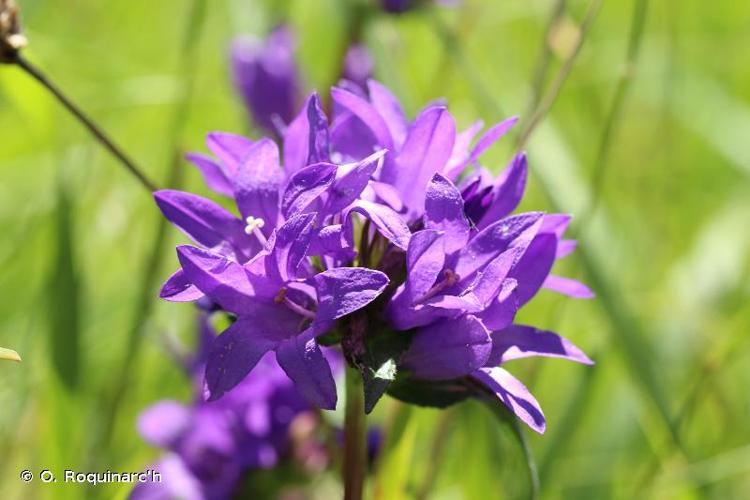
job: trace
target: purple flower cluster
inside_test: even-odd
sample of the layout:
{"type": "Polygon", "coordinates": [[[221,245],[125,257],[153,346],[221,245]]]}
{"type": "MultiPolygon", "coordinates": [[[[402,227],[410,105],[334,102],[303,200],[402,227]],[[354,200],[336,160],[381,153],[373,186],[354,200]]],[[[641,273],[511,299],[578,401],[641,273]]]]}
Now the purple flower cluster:
{"type": "Polygon", "coordinates": [[[578,281],[549,275],[554,262],[574,250],[574,242],[561,238],[571,217],[537,212],[512,215],[522,198],[527,176],[526,155],[518,154],[496,180],[478,164],[479,157],[517,122],[513,117],[490,128],[475,141],[481,122],[460,133],[445,105],[430,105],[409,122],[396,99],[385,86],[369,79],[365,89],[345,83],[332,89],[333,115],[329,121],[316,94],[310,95],[300,113],[283,129],[283,155],[271,139],[252,140],[226,133],[210,133],[206,144],[214,156],[189,155],[213,191],[234,199],[239,216],[210,200],[186,192],[158,191],[155,198],[164,215],[197,244],[177,247],[181,268],[165,283],[160,296],[172,301],[192,301],[206,296],[236,320],[210,346],[205,373],[206,389],[210,402],[230,393],[271,350],[282,368],[310,403],[327,410],[336,407],[336,386],[319,342],[342,343],[347,360],[362,371],[365,378],[379,371],[383,354],[374,340],[385,335],[407,341],[390,359],[384,387],[394,382],[392,394],[399,396],[414,381],[418,387],[454,382],[495,397],[532,428],[542,433],[546,422],[537,402],[523,385],[501,367],[506,361],[531,356],[559,357],[587,364],[592,362],[570,342],[555,333],[513,324],[517,311],[543,287],[576,297],[589,297],[592,293],[578,281]]]}
{"type": "MultiPolygon", "coordinates": [[[[201,315],[201,336],[198,354],[186,363],[188,371],[196,383],[196,400],[190,405],[171,400],[160,401],[144,411],[138,421],[139,432],[147,442],[168,451],[154,467],[162,473],[162,482],[143,483],[132,492],[131,499],[196,498],[229,498],[237,489],[244,474],[251,470],[273,468],[292,453],[291,430],[297,422],[305,423],[315,417],[311,406],[299,393],[270,354],[259,361],[251,374],[218,401],[206,402],[201,393],[207,348],[216,336],[208,321],[208,314],[201,315]]],[[[326,457],[322,443],[296,443],[307,447],[306,454],[326,457]]],[[[338,372],[341,367],[340,356],[332,349],[326,353],[338,372]]]]}

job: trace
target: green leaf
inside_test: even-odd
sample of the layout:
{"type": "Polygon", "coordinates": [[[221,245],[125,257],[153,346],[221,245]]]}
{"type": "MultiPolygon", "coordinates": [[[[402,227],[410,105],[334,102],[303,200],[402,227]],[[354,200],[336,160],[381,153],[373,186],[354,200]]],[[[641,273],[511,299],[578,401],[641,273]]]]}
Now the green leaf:
{"type": "Polygon", "coordinates": [[[402,401],[420,406],[443,408],[447,407],[464,400],[473,394],[468,387],[459,380],[447,381],[428,381],[412,379],[406,376],[399,377],[388,388],[388,394],[402,401]]]}
{"type": "Polygon", "coordinates": [[[73,390],[78,386],[80,378],[80,285],[75,261],[72,210],[66,187],[59,181],[57,192],[58,196],[55,213],[55,238],[57,253],[53,263],[49,284],[49,345],[52,365],[59,378],[67,388],[73,390]]]}
{"type": "Polygon", "coordinates": [[[528,474],[530,491],[529,496],[532,500],[539,497],[540,485],[537,465],[530,445],[517,417],[510,412],[504,404],[495,398],[480,398],[501,422],[508,424],[514,435],[524,456],[528,474]]]}
{"type": "Polygon", "coordinates": [[[379,328],[376,335],[368,335],[365,342],[365,352],[358,361],[360,371],[364,382],[365,412],[369,414],[386,391],[392,382],[396,380],[398,361],[409,345],[411,338],[408,332],[398,332],[385,328],[379,328]]]}

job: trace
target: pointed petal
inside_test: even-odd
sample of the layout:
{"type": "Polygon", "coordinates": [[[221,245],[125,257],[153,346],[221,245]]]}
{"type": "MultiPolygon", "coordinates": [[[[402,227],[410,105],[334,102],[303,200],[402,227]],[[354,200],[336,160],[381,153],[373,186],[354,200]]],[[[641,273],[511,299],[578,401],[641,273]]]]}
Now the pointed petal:
{"type": "Polygon", "coordinates": [[[425,228],[439,230],[444,232],[445,254],[451,254],[465,246],[469,239],[470,225],[464,213],[463,199],[459,191],[451,181],[439,174],[435,174],[427,187],[425,198],[425,228]]]}
{"type": "Polygon", "coordinates": [[[249,139],[239,135],[225,132],[212,132],[207,135],[206,144],[209,149],[219,160],[222,167],[223,167],[225,176],[230,180],[232,179],[247,150],[252,146],[253,142],[249,139]]]}
{"type": "Polygon", "coordinates": [[[407,250],[411,233],[406,223],[399,214],[387,206],[363,200],[357,200],[347,214],[346,217],[345,227],[351,228],[353,224],[351,216],[353,212],[359,213],[371,221],[381,234],[396,246],[404,250],[407,250]]]}
{"type": "Polygon", "coordinates": [[[207,248],[225,248],[229,245],[236,247],[239,239],[239,235],[243,234],[244,226],[238,218],[217,204],[205,198],[186,192],[170,190],[162,190],[154,193],[154,197],[158,206],[166,218],[179,229],[197,243],[207,248]]]}
{"type": "Polygon", "coordinates": [[[372,176],[378,167],[382,165],[383,157],[386,152],[381,150],[354,164],[339,166],[337,177],[331,187],[325,209],[322,215],[335,214],[339,212],[348,206],[357,199],[368,184],[372,176]]]}
{"type": "Polygon", "coordinates": [[[546,233],[537,235],[528,247],[510,275],[518,281],[517,296],[519,307],[525,304],[538,292],[548,275],[554,262],[557,243],[557,239],[553,234],[546,233]]]}
{"type": "Polygon", "coordinates": [[[525,153],[519,153],[514,159],[509,167],[500,175],[492,193],[492,202],[476,227],[480,230],[512,213],[519,204],[523,196],[527,178],[527,162],[525,153]]]}
{"type": "Polygon", "coordinates": [[[567,359],[576,362],[593,366],[593,361],[587,357],[585,353],[565,338],[553,332],[540,330],[530,326],[518,325],[513,325],[502,330],[491,333],[493,344],[492,353],[487,362],[487,366],[496,366],[511,360],[537,356],[567,359]]]}
{"type": "Polygon", "coordinates": [[[507,119],[495,125],[486,131],[478,141],[471,153],[471,155],[467,163],[469,164],[473,163],[490,147],[498,140],[504,136],[517,122],[519,118],[515,116],[507,119]]]}
{"type": "Polygon", "coordinates": [[[564,233],[567,229],[572,219],[572,216],[568,214],[545,214],[539,233],[550,233],[556,235],[558,239],[561,239],[564,233]]]}
{"type": "Polygon", "coordinates": [[[483,126],[483,121],[478,120],[467,129],[457,134],[455,143],[449,160],[442,172],[444,176],[453,181],[457,179],[467,165],[469,158],[469,149],[471,142],[475,136],[483,126]]]}
{"type": "Polygon", "coordinates": [[[470,296],[472,300],[480,305],[483,310],[489,306],[499,294],[512,267],[519,259],[524,250],[517,248],[510,248],[494,259],[477,274],[475,279],[467,289],[463,296],[470,296]]]}
{"type": "Polygon", "coordinates": [[[162,286],[160,293],[160,298],[175,302],[183,302],[196,301],[205,295],[187,279],[182,269],[178,269],[175,273],[172,274],[162,286]]]}
{"type": "Polygon", "coordinates": [[[367,305],[380,295],[388,284],[389,280],[385,274],[379,271],[356,267],[343,267],[327,270],[314,276],[313,281],[317,292],[318,304],[316,322],[336,320],[367,305]]]}
{"type": "Polygon", "coordinates": [[[569,255],[574,252],[577,247],[577,240],[560,240],[557,247],[556,254],[556,259],[561,259],[569,255]]]}
{"type": "Polygon", "coordinates": [[[378,198],[384,202],[388,206],[397,212],[401,212],[404,208],[403,201],[402,201],[398,192],[394,187],[389,184],[375,181],[370,181],[370,186],[378,198]]]}
{"type": "Polygon", "coordinates": [[[220,255],[191,246],[177,246],[177,253],[187,280],[192,283],[212,300],[220,305],[227,311],[240,314],[248,308],[253,299],[255,292],[246,272],[241,265],[220,255]]]}
{"type": "Polygon", "coordinates": [[[443,269],[445,260],[445,253],[443,247],[443,236],[441,232],[427,229],[413,233],[407,251],[407,261],[406,300],[411,304],[423,297],[434,284],[443,269]]]}
{"type": "Polygon", "coordinates": [[[369,80],[367,84],[369,92],[370,100],[375,108],[379,111],[392,137],[395,148],[399,149],[403,143],[407,132],[408,123],[405,115],[397,99],[385,86],[374,80],[369,80]]]}
{"type": "Polygon", "coordinates": [[[516,294],[517,280],[510,278],[503,281],[503,285],[498,295],[487,308],[482,311],[478,316],[489,330],[494,331],[503,329],[511,325],[519,308],[516,294]]]}
{"type": "Polygon", "coordinates": [[[234,188],[236,202],[243,219],[250,216],[264,220],[265,224],[261,230],[267,237],[276,225],[278,219],[279,203],[279,191],[284,180],[284,175],[279,165],[279,157],[278,148],[272,140],[265,138],[258,141],[246,152],[244,160],[239,164],[237,172],[232,180],[234,188]]]}
{"type": "Polygon", "coordinates": [[[328,148],[329,150],[328,124],[327,119],[321,108],[320,99],[317,93],[313,93],[306,101],[302,109],[295,119],[291,122],[284,136],[284,166],[288,177],[309,164],[329,161],[328,148]]]}
{"type": "Polygon", "coordinates": [[[393,150],[393,141],[387,124],[383,117],[373,105],[361,97],[349,91],[335,87],[331,89],[331,96],[336,103],[356,116],[369,128],[376,140],[378,145],[385,149],[393,150]]]}
{"type": "Polygon", "coordinates": [[[325,163],[317,163],[298,170],[290,179],[285,189],[281,203],[282,213],[286,219],[313,209],[320,198],[330,187],[334,181],[337,169],[336,165],[325,163]]]}
{"type": "Polygon", "coordinates": [[[489,226],[480,232],[469,241],[468,245],[459,251],[455,272],[462,277],[462,281],[466,280],[478,270],[510,247],[524,248],[529,245],[540,227],[543,213],[538,212],[531,212],[508,217],[489,226]]]}
{"type": "Polygon", "coordinates": [[[190,153],[186,155],[186,159],[196,166],[201,173],[207,186],[213,191],[221,195],[229,197],[233,197],[234,191],[229,181],[222,170],[221,166],[208,157],[197,153],[190,153]]]}
{"type": "Polygon", "coordinates": [[[314,338],[303,333],[285,341],[276,349],[277,359],[279,364],[293,382],[302,395],[306,397],[310,403],[322,409],[331,410],[336,409],[337,399],[336,388],[329,364],[314,338]]]}
{"type": "Polygon", "coordinates": [[[546,427],[546,420],[538,402],[526,387],[508,372],[501,368],[483,368],[474,372],[471,376],[481,383],[488,389],[514,414],[536,432],[543,434],[546,427]]]}
{"type": "Polygon", "coordinates": [[[542,285],[543,287],[574,298],[587,299],[595,298],[595,294],[584,284],[576,280],[569,278],[553,275],[547,276],[542,285]]]}
{"type": "Polygon", "coordinates": [[[274,317],[266,315],[256,315],[240,318],[216,338],[211,346],[206,366],[206,383],[209,394],[208,401],[215,401],[240,383],[266,353],[272,350],[283,340],[284,336],[288,336],[295,331],[279,332],[279,325],[274,323],[274,317]]]}
{"type": "Polygon", "coordinates": [[[382,169],[381,181],[392,184],[399,190],[406,205],[412,214],[420,215],[424,209],[424,192],[430,179],[445,166],[449,159],[452,151],[456,133],[455,123],[449,112],[444,107],[430,107],[418,116],[411,128],[401,151],[395,161],[386,163],[382,169]]]}
{"type": "Polygon", "coordinates": [[[466,315],[453,320],[446,320],[420,328],[415,333],[408,350],[402,360],[402,365],[416,378],[428,380],[447,380],[464,376],[484,365],[491,351],[492,345],[488,331],[477,318],[471,315],[466,315]]]}

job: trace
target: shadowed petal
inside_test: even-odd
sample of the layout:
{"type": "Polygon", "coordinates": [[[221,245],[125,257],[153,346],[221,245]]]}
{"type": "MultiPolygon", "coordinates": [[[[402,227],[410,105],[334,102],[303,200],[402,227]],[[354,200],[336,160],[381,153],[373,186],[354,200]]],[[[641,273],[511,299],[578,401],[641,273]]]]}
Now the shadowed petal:
{"type": "Polygon", "coordinates": [[[492,193],[493,195],[492,202],[483,216],[477,226],[480,230],[508,215],[513,212],[520,202],[523,196],[527,179],[527,162],[525,153],[519,153],[514,159],[509,167],[500,175],[492,193]]]}
{"type": "Polygon", "coordinates": [[[439,174],[435,174],[427,186],[425,197],[425,228],[430,229],[436,229],[444,232],[445,254],[451,254],[465,246],[469,238],[470,225],[464,213],[464,206],[461,194],[451,181],[439,174]]]}
{"type": "Polygon", "coordinates": [[[398,100],[385,86],[374,80],[369,80],[367,84],[369,92],[370,100],[381,116],[386,124],[392,138],[394,147],[399,149],[402,145],[406,136],[408,124],[407,120],[398,100]]]}
{"type": "Polygon", "coordinates": [[[595,294],[584,284],[574,279],[552,275],[547,276],[542,285],[543,287],[574,298],[587,299],[594,298],[595,294]]]}
{"type": "Polygon", "coordinates": [[[489,333],[479,320],[470,314],[453,320],[444,320],[431,325],[419,328],[412,339],[409,349],[402,359],[402,364],[416,378],[430,380],[446,380],[465,376],[485,364],[490,354],[492,345],[489,333]]]}
{"type": "Polygon", "coordinates": [[[320,99],[317,93],[313,93],[306,101],[302,109],[295,119],[291,122],[284,136],[284,166],[288,177],[311,163],[328,162],[329,158],[328,152],[329,144],[327,119],[321,108],[320,99]]]}
{"type": "Polygon", "coordinates": [[[435,283],[444,266],[445,254],[443,247],[443,234],[439,231],[427,229],[413,233],[407,251],[407,269],[408,277],[406,281],[406,300],[411,304],[425,295],[435,283]]]}
{"type": "Polygon", "coordinates": [[[270,255],[266,259],[266,272],[273,276],[278,276],[281,281],[285,282],[297,278],[298,270],[302,262],[305,258],[312,239],[314,235],[314,221],[317,214],[301,214],[290,219],[276,231],[270,255]]]}
{"type": "Polygon", "coordinates": [[[182,269],[179,269],[169,277],[160,290],[160,298],[175,302],[186,302],[198,300],[205,295],[187,279],[182,269]]]}
{"type": "Polygon", "coordinates": [[[383,117],[373,105],[363,98],[349,91],[335,87],[331,89],[332,99],[339,105],[360,119],[368,128],[372,133],[378,145],[385,149],[393,150],[393,140],[387,124],[383,117]]]}
{"type": "Polygon", "coordinates": [[[538,402],[525,386],[508,372],[501,368],[483,368],[474,372],[471,376],[484,385],[513,413],[531,428],[542,435],[545,431],[546,423],[544,415],[538,402]]]}
{"type": "Polygon", "coordinates": [[[493,224],[484,229],[471,239],[467,246],[459,251],[455,272],[462,277],[462,281],[466,280],[482,267],[509,248],[514,247],[523,248],[529,245],[540,227],[543,213],[539,212],[530,212],[509,217],[493,224]]]}
{"type": "Polygon", "coordinates": [[[288,321],[277,321],[272,308],[268,308],[265,314],[256,314],[252,316],[241,317],[214,340],[209,351],[206,368],[206,383],[209,394],[208,401],[214,401],[236,386],[255,366],[266,353],[273,349],[286,337],[293,334],[294,330],[284,332],[283,325],[290,326],[288,321]]]}
{"type": "Polygon", "coordinates": [[[491,333],[493,344],[492,353],[487,362],[487,366],[496,366],[511,360],[536,356],[562,358],[579,363],[591,365],[595,364],[582,351],[568,340],[553,332],[540,330],[530,326],[518,325],[513,325],[502,330],[491,333]]]}
{"type": "Polygon", "coordinates": [[[261,230],[267,237],[276,225],[278,217],[279,205],[279,191],[284,179],[284,175],[279,165],[279,155],[276,143],[266,138],[258,141],[248,150],[243,161],[239,165],[237,173],[231,180],[234,187],[236,203],[243,218],[251,217],[263,219],[265,224],[261,230]]]}
{"type": "Polygon", "coordinates": [[[337,169],[336,165],[325,163],[318,163],[303,168],[296,172],[289,181],[285,189],[281,202],[282,214],[287,218],[315,209],[314,203],[328,190],[334,181],[337,169]]]}
{"type": "Polygon", "coordinates": [[[225,175],[220,165],[207,156],[196,153],[188,153],[185,158],[198,168],[202,175],[206,184],[210,189],[219,194],[224,196],[231,197],[235,194],[232,185],[225,175]]]}
{"type": "Polygon", "coordinates": [[[225,310],[239,314],[245,311],[253,300],[252,297],[255,292],[247,274],[241,265],[222,256],[192,246],[178,246],[177,253],[183,270],[188,281],[192,283],[212,300],[222,306],[225,310]]]}
{"type": "Polygon", "coordinates": [[[367,305],[380,295],[389,282],[388,277],[382,272],[365,268],[351,267],[329,269],[314,276],[313,281],[317,291],[318,305],[316,321],[328,321],[340,318],[367,305]]]}
{"type": "Polygon", "coordinates": [[[386,163],[383,168],[380,180],[394,185],[399,191],[405,204],[412,214],[421,214],[424,209],[424,190],[434,174],[442,170],[449,160],[455,140],[456,131],[454,120],[445,107],[430,107],[421,113],[417,118],[411,128],[401,151],[395,161],[386,163]]]}
{"type": "Polygon", "coordinates": [[[411,233],[406,223],[399,214],[387,206],[363,200],[357,200],[347,214],[346,218],[345,227],[351,228],[353,224],[351,216],[353,212],[360,213],[366,218],[370,220],[380,233],[396,246],[404,250],[407,250],[411,233]]]}
{"type": "Polygon", "coordinates": [[[209,248],[225,247],[229,244],[235,244],[239,234],[243,234],[244,225],[238,218],[217,204],[205,198],[186,192],[170,190],[162,190],[154,193],[154,198],[161,211],[168,220],[199,245],[209,248]]]}
{"type": "Polygon", "coordinates": [[[462,296],[470,296],[472,300],[481,305],[482,309],[488,307],[499,294],[512,267],[519,259],[524,250],[517,248],[510,248],[494,259],[477,274],[475,279],[462,296]]]}
{"type": "Polygon", "coordinates": [[[212,132],[207,135],[206,144],[208,148],[218,159],[226,177],[231,180],[236,172],[239,165],[242,161],[246,152],[252,146],[253,141],[240,135],[223,132],[212,132]]]}
{"type": "Polygon", "coordinates": [[[356,253],[354,249],[353,235],[345,232],[341,224],[335,224],[326,226],[315,232],[308,250],[308,255],[317,255],[330,256],[345,261],[349,261],[355,257],[356,253]]]}
{"type": "Polygon", "coordinates": [[[519,306],[525,305],[538,291],[548,276],[554,262],[557,245],[557,238],[552,234],[547,233],[537,235],[528,247],[518,263],[509,275],[518,281],[517,296],[519,306]]]}
{"type": "Polygon", "coordinates": [[[492,331],[503,329],[509,326],[513,321],[519,308],[515,291],[517,287],[517,280],[509,278],[503,281],[503,285],[498,295],[487,308],[477,315],[488,329],[492,331]]]}
{"type": "Polygon", "coordinates": [[[333,183],[329,191],[329,195],[323,215],[334,214],[339,212],[356,200],[368,184],[372,175],[382,163],[384,155],[387,151],[381,150],[354,164],[339,166],[337,177],[333,183]]]}
{"type": "Polygon", "coordinates": [[[310,338],[310,334],[303,333],[281,343],[276,351],[277,359],[279,364],[293,382],[302,395],[306,397],[310,403],[322,409],[332,410],[336,409],[337,399],[336,388],[329,364],[314,338],[310,338]]]}

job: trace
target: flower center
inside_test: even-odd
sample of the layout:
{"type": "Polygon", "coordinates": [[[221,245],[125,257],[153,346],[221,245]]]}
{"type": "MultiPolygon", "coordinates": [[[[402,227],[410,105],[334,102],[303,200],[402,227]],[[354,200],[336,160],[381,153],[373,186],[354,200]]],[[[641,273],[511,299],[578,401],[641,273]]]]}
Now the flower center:
{"type": "Polygon", "coordinates": [[[419,305],[423,303],[459,282],[461,277],[451,269],[445,269],[443,272],[443,279],[429,289],[423,297],[414,302],[414,305],[419,305]]]}

